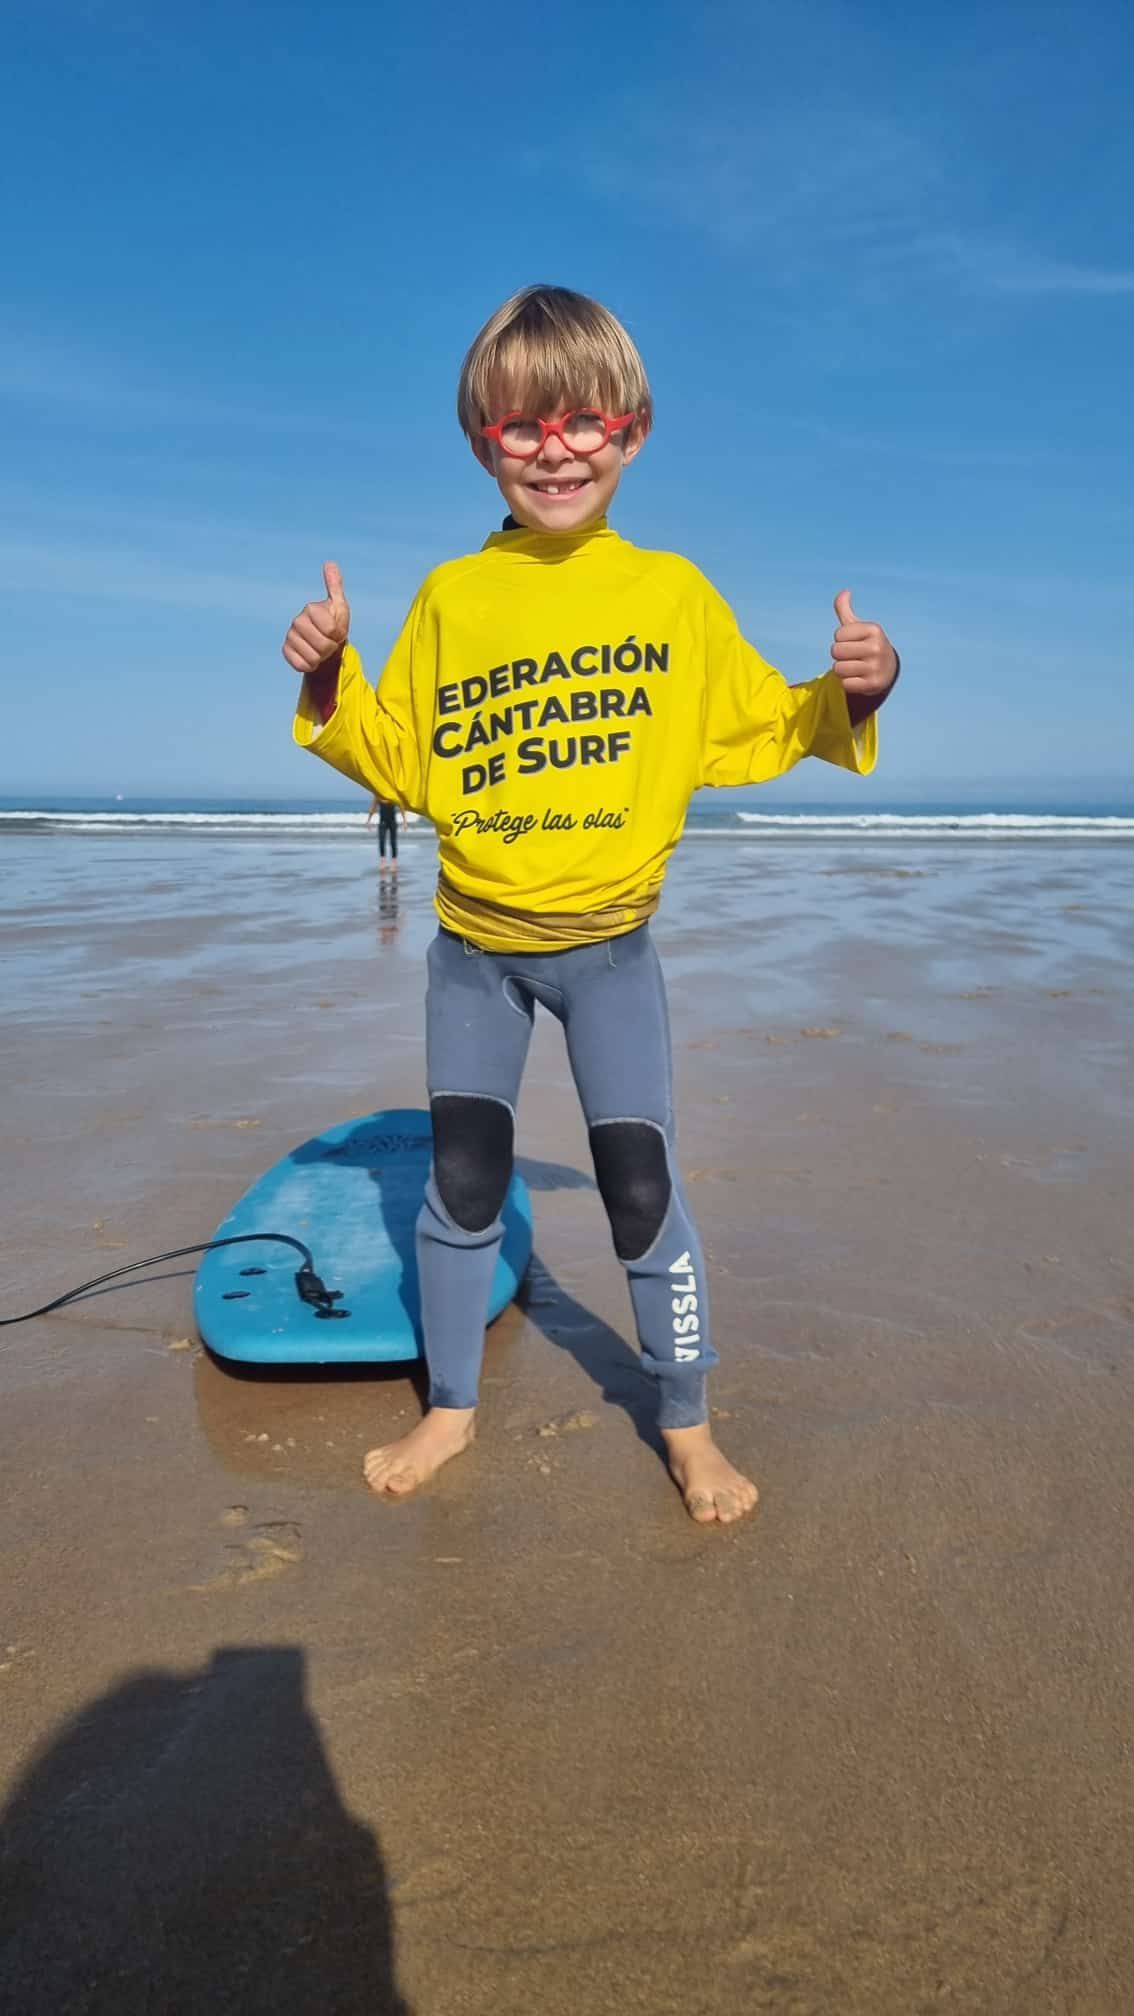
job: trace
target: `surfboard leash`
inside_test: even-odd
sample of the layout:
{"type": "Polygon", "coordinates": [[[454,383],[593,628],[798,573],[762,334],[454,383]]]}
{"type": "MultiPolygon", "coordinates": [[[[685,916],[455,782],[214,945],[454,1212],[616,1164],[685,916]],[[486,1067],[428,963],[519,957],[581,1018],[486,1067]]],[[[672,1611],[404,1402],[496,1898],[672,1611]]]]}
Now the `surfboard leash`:
{"type": "MultiPolygon", "coordinates": [[[[52,1312],[127,1274],[172,1260],[243,1243],[271,1241],[288,1245],[301,1255],[303,1263],[295,1273],[295,1284],[300,1300],[313,1308],[317,1317],[324,1320],[346,1318],[351,1312],[335,1305],[341,1302],[343,1291],[327,1288],[315,1270],[312,1251],[301,1241],[289,1235],[271,1232],[229,1236],[176,1249],[127,1264],[96,1277],[68,1291],[46,1304],[23,1314],[0,1319],[0,1328],[23,1323],[52,1312]]],[[[249,1273],[265,1271],[251,1268],[249,1273]]]]}

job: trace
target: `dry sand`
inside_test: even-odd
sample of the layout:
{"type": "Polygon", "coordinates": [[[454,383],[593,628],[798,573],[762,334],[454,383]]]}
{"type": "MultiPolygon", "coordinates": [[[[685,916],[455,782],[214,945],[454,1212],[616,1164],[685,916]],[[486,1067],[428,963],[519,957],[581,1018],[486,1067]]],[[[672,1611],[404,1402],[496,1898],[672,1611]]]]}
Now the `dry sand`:
{"type": "MultiPolygon", "coordinates": [[[[671,978],[682,1159],[712,1264],[720,1440],[762,1483],[760,1519],[726,1533],[693,1527],[666,1478],[556,1028],[540,1022],[521,1109],[521,1146],[538,1216],[528,1295],[490,1333],[479,1443],[417,1502],[391,1509],[359,1484],[362,1451],[414,1419],[419,1400],[406,1376],[233,1374],[191,1341],[191,1261],[2,1336],[0,1373],[5,1569],[0,1645],[4,1827],[0,2004],[37,2012],[413,2011],[415,2016],[715,2016],[755,2010],[821,2016],[1119,2016],[1134,2004],[1131,1524],[1134,1506],[1130,869],[1115,856],[1017,852],[767,850],[759,899],[725,843],[697,842],[680,855],[657,935],[671,978]]],[[[229,847],[223,888],[195,845],[105,844],[105,902],[61,896],[14,919],[36,959],[3,1021],[4,1314],[124,1260],[202,1237],[268,1161],[331,1120],[421,1098],[421,951],[431,931],[424,858],[408,853],[396,918],[358,852],[332,847],[267,874],[265,849],[229,847]]]]}

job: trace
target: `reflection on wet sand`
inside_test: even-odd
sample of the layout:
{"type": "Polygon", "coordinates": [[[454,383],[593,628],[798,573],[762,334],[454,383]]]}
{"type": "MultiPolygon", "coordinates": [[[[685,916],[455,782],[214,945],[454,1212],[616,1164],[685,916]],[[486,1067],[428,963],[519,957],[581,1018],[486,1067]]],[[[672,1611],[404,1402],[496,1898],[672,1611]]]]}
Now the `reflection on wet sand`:
{"type": "Polygon", "coordinates": [[[400,915],[400,894],[401,876],[396,873],[386,873],[379,876],[377,891],[378,940],[382,946],[393,945],[399,927],[400,915]]]}

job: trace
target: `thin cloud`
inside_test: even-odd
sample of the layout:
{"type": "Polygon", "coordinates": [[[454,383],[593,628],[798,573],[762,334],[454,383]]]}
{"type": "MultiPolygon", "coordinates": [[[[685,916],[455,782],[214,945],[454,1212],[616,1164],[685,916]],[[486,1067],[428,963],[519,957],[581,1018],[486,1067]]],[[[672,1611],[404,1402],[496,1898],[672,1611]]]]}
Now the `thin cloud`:
{"type": "Polygon", "coordinates": [[[348,419],[326,422],[321,414],[263,409],[251,402],[217,401],[186,386],[171,386],[145,377],[132,360],[121,366],[104,358],[67,351],[37,337],[0,336],[0,403],[58,409],[98,422],[145,425],[250,427],[286,430],[315,428],[345,437],[353,432],[348,419]]]}
{"type": "Polygon", "coordinates": [[[298,522],[292,498],[285,492],[278,499],[279,521],[274,523],[263,515],[228,516],[212,509],[195,515],[154,505],[151,509],[106,493],[72,490],[64,494],[32,484],[0,480],[0,543],[5,535],[4,521],[21,536],[46,547],[61,539],[66,544],[98,547],[109,539],[159,558],[164,550],[207,562],[223,547],[230,558],[271,554],[270,566],[316,575],[324,557],[338,559],[347,577],[373,580],[377,571],[392,594],[406,584],[408,593],[436,562],[436,542],[408,539],[380,518],[368,525],[365,510],[338,513],[330,529],[313,515],[305,522],[298,522]],[[353,530],[346,536],[337,528],[340,517],[348,516],[353,530]]]}
{"type": "MultiPolygon", "coordinates": [[[[187,566],[169,562],[126,546],[6,540],[0,548],[0,587],[31,595],[91,598],[125,605],[148,604],[172,609],[219,613],[241,618],[257,626],[268,625],[282,637],[296,605],[295,579],[276,581],[208,566],[187,566]]],[[[407,597],[363,592],[351,595],[352,614],[363,624],[387,632],[404,618],[407,597]]],[[[310,593],[318,595],[317,582],[310,593]]]]}
{"type": "MultiPolygon", "coordinates": [[[[1002,600],[1006,611],[1016,615],[1022,606],[1037,607],[1052,604],[1058,608],[1108,602],[1120,611],[1134,604],[1134,583],[1124,578],[1112,579],[1054,574],[1019,575],[965,568],[950,568],[897,564],[875,557],[843,555],[837,569],[851,586],[855,578],[990,596],[1002,600]]],[[[777,561],[778,573],[817,575],[827,563],[777,561]]]]}
{"type": "MultiPolygon", "coordinates": [[[[590,143],[573,158],[574,171],[592,193],[620,208],[646,209],[678,220],[727,250],[774,254],[780,279],[838,248],[860,254],[864,247],[885,246],[921,227],[941,177],[937,162],[920,137],[879,116],[851,149],[821,144],[800,152],[799,135],[837,133],[846,111],[839,94],[819,88],[752,116],[751,108],[697,110],[668,88],[643,87],[618,94],[593,123],[590,143]]],[[[563,174],[564,152],[559,143],[525,151],[529,172],[563,174]]]]}
{"type": "Polygon", "coordinates": [[[923,248],[932,257],[935,253],[980,284],[996,292],[1031,295],[1058,294],[1109,296],[1134,293],[1134,271],[1112,271],[1051,258],[1016,248],[949,233],[923,240],[923,248]]]}
{"type": "Polygon", "coordinates": [[[880,433],[870,434],[834,426],[801,414],[750,410],[746,418],[759,430],[762,454],[780,431],[791,437],[805,436],[838,453],[881,457],[891,462],[899,458],[905,464],[923,463],[945,467],[1033,472],[1037,466],[1075,470],[1081,466],[1081,457],[1049,448],[1010,449],[977,444],[932,442],[916,436],[901,438],[880,433]]]}
{"type": "MultiPolygon", "coordinates": [[[[818,84],[758,110],[719,103],[705,109],[668,87],[644,86],[611,96],[593,123],[594,139],[569,162],[587,192],[623,212],[645,213],[654,223],[679,224],[725,253],[761,259],[764,289],[781,293],[822,273],[839,290],[890,298],[912,281],[955,284],[959,275],[989,294],[1108,296],[1134,293],[1134,272],[1102,268],[995,241],[957,227],[950,173],[931,137],[877,111],[845,147],[836,140],[845,131],[846,107],[840,94],[818,84]]],[[[521,158],[532,175],[561,176],[565,159],[559,142],[526,150],[521,158]]]]}

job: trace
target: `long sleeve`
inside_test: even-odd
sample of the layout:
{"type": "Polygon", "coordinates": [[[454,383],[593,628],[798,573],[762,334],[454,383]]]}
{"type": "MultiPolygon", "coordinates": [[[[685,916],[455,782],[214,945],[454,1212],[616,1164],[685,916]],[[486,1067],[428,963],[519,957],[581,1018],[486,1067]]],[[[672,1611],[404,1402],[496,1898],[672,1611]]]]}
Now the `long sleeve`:
{"type": "Polygon", "coordinates": [[[415,602],[383,670],[377,690],[367,681],[358,652],[348,643],[344,649],[335,710],[325,726],[305,679],[293,723],[293,740],[372,793],[415,810],[422,810],[423,771],[414,705],[416,670],[419,684],[423,667],[414,660],[420,658],[421,596],[415,602]]]}
{"type": "Polygon", "coordinates": [[[845,694],[834,670],[801,685],[791,685],[745,640],[727,603],[706,583],[706,692],[703,722],[701,784],[717,787],[736,786],[769,780],[786,772],[809,754],[861,775],[870,774],[877,761],[877,728],[873,714],[856,729],[851,724],[845,694]]]}

